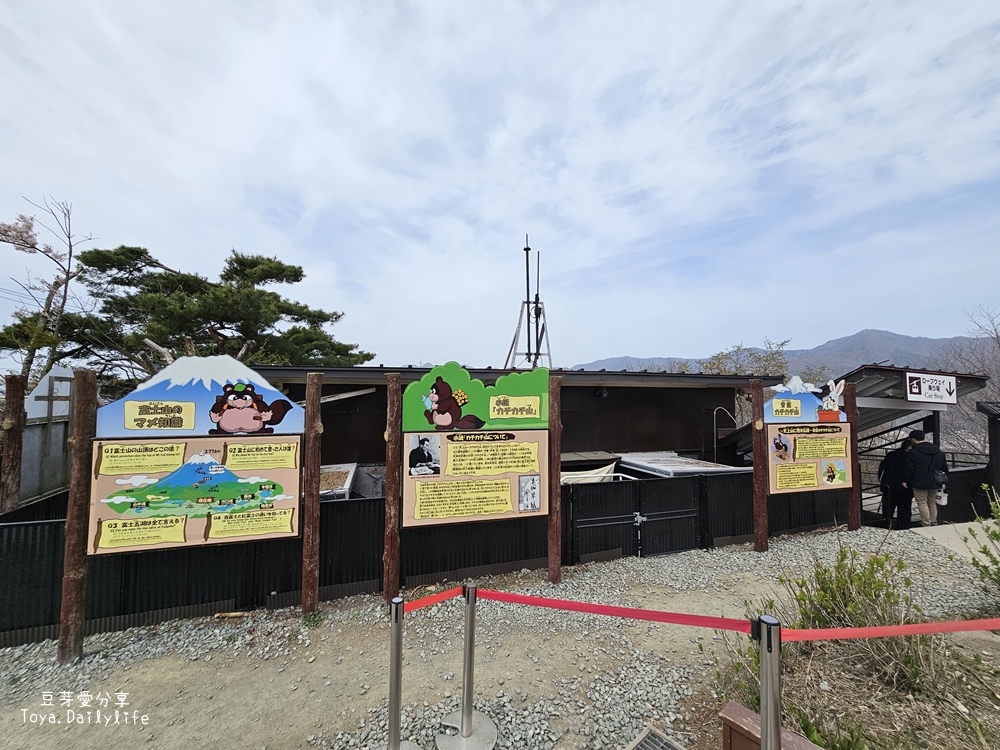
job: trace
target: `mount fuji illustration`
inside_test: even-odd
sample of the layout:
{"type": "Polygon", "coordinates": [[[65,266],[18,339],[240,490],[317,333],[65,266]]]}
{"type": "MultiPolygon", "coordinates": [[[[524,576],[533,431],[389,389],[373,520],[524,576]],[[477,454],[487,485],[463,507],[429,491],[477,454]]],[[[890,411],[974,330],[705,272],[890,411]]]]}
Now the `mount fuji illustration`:
{"type": "Polygon", "coordinates": [[[126,397],[97,409],[97,438],[201,436],[212,434],[298,434],[304,432],[304,411],[246,365],[226,355],[206,357],[181,357],[140,385],[126,397]]]}
{"type": "Polygon", "coordinates": [[[203,517],[209,512],[241,512],[255,509],[270,502],[282,495],[283,486],[259,476],[252,477],[253,481],[242,479],[204,452],[192,456],[182,465],[154,483],[143,486],[131,486],[113,493],[103,501],[116,513],[147,517],[176,514],[182,512],[192,518],[203,517]]]}

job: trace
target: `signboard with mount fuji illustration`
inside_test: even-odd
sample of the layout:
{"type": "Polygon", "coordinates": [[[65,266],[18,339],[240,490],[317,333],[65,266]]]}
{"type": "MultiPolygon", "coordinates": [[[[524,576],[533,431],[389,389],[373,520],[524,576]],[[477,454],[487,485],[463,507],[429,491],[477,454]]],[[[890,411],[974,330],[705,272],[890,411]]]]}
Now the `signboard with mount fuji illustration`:
{"type": "Polygon", "coordinates": [[[100,408],[97,415],[97,438],[127,438],[238,435],[301,434],[304,430],[304,411],[247,366],[228,355],[207,357],[181,357],[145,382],[124,398],[100,408]]]}
{"type": "Polygon", "coordinates": [[[99,439],[94,442],[88,541],[88,555],[296,536],[298,532],[300,436],[231,436],[224,438],[212,437],[152,439],[99,439]]]}
{"type": "Polygon", "coordinates": [[[304,429],[304,410],[286,398],[252,370],[229,356],[180,358],[134,390],[130,395],[98,409],[96,438],[93,443],[88,541],[88,555],[298,536],[302,433],[304,429]]]}

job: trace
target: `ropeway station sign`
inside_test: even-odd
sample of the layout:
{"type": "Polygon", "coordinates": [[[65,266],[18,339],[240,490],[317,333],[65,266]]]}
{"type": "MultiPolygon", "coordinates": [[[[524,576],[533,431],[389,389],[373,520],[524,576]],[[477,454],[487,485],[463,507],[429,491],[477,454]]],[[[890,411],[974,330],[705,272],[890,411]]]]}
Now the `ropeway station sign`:
{"type": "Polygon", "coordinates": [[[957,404],[957,385],[955,376],[906,372],[907,401],[949,404],[957,404]]]}

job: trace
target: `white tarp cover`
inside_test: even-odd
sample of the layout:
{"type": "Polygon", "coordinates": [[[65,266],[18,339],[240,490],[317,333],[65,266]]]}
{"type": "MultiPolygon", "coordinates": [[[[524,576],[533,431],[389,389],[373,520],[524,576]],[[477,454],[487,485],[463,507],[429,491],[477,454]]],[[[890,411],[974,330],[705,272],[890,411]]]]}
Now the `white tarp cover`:
{"type": "Polygon", "coordinates": [[[694,459],[682,457],[673,451],[661,451],[657,452],[647,452],[625,453],[620,454],[622,468],[632,468],[665,476],[678,476],[713,473],[737,473],[752,472],[752,467],[735,467],[694,459]]]}
{"type": "Polygon", "coordinates": [[[614,474],[615,462],[606,466],[596,469],[582,471],[564,472],[560,473],[561,484],[583,484],[590,483],[609,482],[613,480],[613,472],[614,474]]]}

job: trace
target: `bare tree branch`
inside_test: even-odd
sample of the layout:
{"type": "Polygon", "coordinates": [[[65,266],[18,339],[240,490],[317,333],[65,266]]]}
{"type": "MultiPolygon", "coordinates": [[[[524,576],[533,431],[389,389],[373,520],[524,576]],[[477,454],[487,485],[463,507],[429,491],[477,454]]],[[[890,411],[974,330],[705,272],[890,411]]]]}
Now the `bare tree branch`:
{"type": "Polygon", "coordinates": [[[143,342],[152,349],[161,355],[166,360],[168,364],[172,364],[175,361],[170,351],[159,345],[147,338],[143,338],[143,342]]]}

